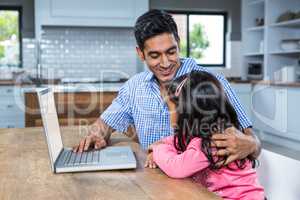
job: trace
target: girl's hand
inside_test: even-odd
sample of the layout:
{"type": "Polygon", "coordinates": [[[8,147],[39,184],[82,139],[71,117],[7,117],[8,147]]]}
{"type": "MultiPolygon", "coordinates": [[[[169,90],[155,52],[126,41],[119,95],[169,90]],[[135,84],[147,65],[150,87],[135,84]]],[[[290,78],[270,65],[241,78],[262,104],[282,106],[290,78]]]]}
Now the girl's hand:
{"type": "Polygon", "coordinates": [[[149,168],[153,168],[151,169],[157,168],[157,166],[153,159],[153,153],[152,152],[148,154],[146,160],[144,167],[147,168],[148,167],[149,168]]]}

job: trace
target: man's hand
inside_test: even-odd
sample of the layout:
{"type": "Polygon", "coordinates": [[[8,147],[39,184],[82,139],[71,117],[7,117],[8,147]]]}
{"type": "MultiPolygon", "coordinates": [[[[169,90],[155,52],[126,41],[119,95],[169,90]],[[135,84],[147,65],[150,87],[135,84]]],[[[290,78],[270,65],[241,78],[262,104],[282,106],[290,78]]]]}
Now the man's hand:
{"type": "Polygon", "coordinates": [[[255,139],[253,136],[241,133],[239,130],[234,127],[230,127],[230,128],[225,129],[224,133],[220,134],[214,134],[212,137],[212,146],[215,146],[221,149],[214,153],[214,155],[223,156],[228,156],[226,162],[223,164],[226,165],[236,160],[239,160],[245,158],[249,155],[254,153],[255,152],[257,148],[257,144],[255,139]]]}
{"type": "Polygon", "coordinates": [[[99,149],[103,148],[107,146],[107,142],[105,140],[102,136],[95,133],[90,133],[89,135],[84,138],[80,141],[78,146],[73,147],[73,152],[77,152],[81,153],[90,149],[90,148],[99,149]]]}
{"type": "Polygon", "coordinates": [[[89,134],[78,143],[80,144],[74,147],[73,148],[73,152],[77,152],[82,153],[83,151],[87,151],[91,148],[95,149],[99,149],[103,148],[107,146],[107,142],[110,136],[111,128],[110,128],[100,119],[98,119],[94,124],[90,126],[89,134]],[[105,131],[107,137],[102,136],[105,131]]]}
{"type": "Polygon", "coordinates": [[[153,159],[153,153],[152,152],[148,154],[146,160],[144,167],[153,168],[151,169],[157,168],[157,166],[153,159]]]}

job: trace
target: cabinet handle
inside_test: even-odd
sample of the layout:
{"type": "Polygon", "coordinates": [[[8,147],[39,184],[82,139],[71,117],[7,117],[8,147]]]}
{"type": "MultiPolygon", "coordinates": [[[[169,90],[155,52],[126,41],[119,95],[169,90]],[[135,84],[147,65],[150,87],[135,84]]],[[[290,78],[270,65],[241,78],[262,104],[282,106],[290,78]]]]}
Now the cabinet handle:
{"type": "Polygon", "coordinates": [[[12,108],[14,106],[12,105],[7,105],[7,108],[12,108]]]}
{"type": "Polygon", "coordinates": [[[7,89],[6,92],[8,93],[12,93],[13,90],[11,89],[7,89]]]}

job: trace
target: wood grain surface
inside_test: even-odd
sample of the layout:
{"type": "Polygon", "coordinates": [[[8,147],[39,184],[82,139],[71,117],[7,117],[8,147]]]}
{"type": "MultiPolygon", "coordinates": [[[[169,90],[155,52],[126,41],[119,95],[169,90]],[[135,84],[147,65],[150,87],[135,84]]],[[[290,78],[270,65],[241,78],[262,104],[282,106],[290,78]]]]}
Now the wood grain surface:
{"type": "MultiPolygon", "coordinates": [[[[205,188],[189,179],[173,179],[168,177],[159,169],[151,169],[143,167],[145,159],[145,152],[141,150],[138,144],[122,134],[114,133],[111,140],[112,145],[131,145],[138,161],[138,168],[134,170],[100,171],[96,172],[76,173],[54,174],[51,171],[47,148],[42,128],[35,128],[13,129],[0,129],[0,200],[18,199],[22,200],[43,199],[41,200],[49,199],[54,200],[65,199],[80,200],[78,199],[91,200],[124,200],[128,199],[133,200],[155,199],[169,200],[174,199],[185,200],[201,199],[205,200],[216,199],[220,199],[214,194],[210,192],[205,188]]],[[[86,127],[62,127],[62,134],[65,146],[71,147],[78,143],[79,139],[83,137],[85,133],[86,127]]]]}

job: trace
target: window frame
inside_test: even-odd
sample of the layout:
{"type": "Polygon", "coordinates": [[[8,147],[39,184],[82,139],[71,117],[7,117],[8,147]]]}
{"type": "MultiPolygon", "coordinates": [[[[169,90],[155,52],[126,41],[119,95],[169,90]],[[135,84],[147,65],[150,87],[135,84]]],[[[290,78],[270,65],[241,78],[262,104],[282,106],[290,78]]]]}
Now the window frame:
{"type": "Polygon", "coordinates": [[[221,64],[198,64],[199,66],[208,67],[221,67],[225,68],[226,66],[226,38],[227,30],[228,14],[227,12],[217,11],[219,12],[200,11],[192,11],[174,10],[165,10],[167,13],[172,14],[182,14],[187,16],[187,31],[187,55],[185,56],[189,57],[190,55],[190,51],[189,32],[189,16],[192,15],[219,15],[224,17],[224,24],[223,39],[224,43],[223,48],[223,63],[221,64]]]}
{"type": "Polygon", "coordinates": [[[3,5],[0,6],[0,11],[6,10],[9,11],[18,11],[19,15],[19,20],[18,18],[19,27],[18,25],[19,31],[19,48],[20,46],[19,51],[20,63],[18,67],[19,68],[23,68],[23,58],[22,51],[23,47],[22,40],[22,26],[23,28],[22,21],[22,7],[20,6],[13,6],[7,5],[9,6],[3,5]]]}

